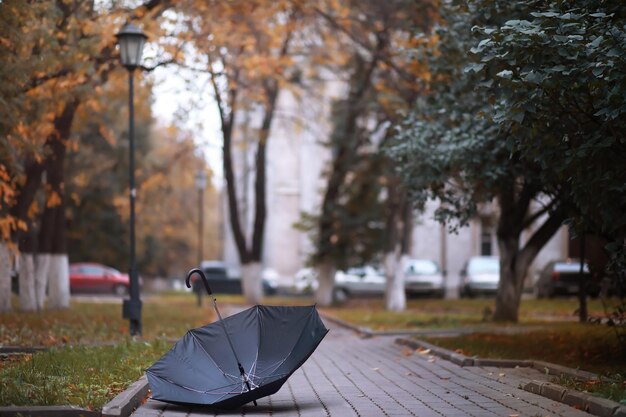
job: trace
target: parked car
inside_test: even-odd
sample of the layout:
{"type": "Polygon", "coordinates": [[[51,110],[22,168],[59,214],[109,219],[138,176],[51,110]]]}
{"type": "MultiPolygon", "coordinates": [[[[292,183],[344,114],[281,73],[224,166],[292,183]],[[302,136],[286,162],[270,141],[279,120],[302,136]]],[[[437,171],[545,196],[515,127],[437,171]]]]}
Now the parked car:
{"type": "Polygon", "coordinates": [[[500,263],[498,257],[490,256],[476,256],[469,259],[460,272],[461,281],[460,292],[460,297],[472,297],[481,294],[496,294],[500,277],[500,263]]]}
{"type": "MultiPolygon", "coordinates": [[[[569,259],[565,260],[557,260],[549,262],[541,271],[535,285],[535,291],[538,298],[553,297],[557,295],[578,295],[580,286],[579,283],[580,261],[575,259],[569,259]]],[[[600,280],[595,277],[591,272],[587,263],[583,263],[583,279],[587,286],[587,294],[593,297],[597,297],[600,292],[600,280]]]]}
{"type": "Polygon", "coordinates": [[[420,295],[429,295],[439,297],[443,297],[445,292],[443,275],[437,263],[429,259],[410,259],[406,265],[405,274],[405,291],[407,296],[420,295]]]}
{"type": "Polygon", "coordinates": [[[118,295],[124,295],[128,293],[130,285],[128,274],[125,274],[113,268],[101,264],[93,263],[72,263],[69,269],[70,291],[73,293],[110,293],[118,295]]]}
{"type": "MultiPolygon", "coordinates": [[[[219,294],[242,294],[242,285],[240,276],[232,276],[226,264],[221,261],[210,260],[201,262],[201,268],[207,279],[212,292],[219,294]]],[[[272,295],[277,293],[278,275],[273,269],[265,268],[261,273],[263,291],[265,295],[272,295]]],[[[198,274],[194,274],[191,278],[192,283],[195,291],[200,291],[203,296],[206,291],[198,274]]]]}
{"type": "Polygon", "coordinates": [[[306,267],[297,271],[294,277],[293,292],[297,294],[310,294],[316,291],[319,285],[318,280],[318,273],[314,268],[306,267]]]}
{"type": "Polygon", "coordinates": [[[278,286],[280,278],[278,273],[274,269],[268,268],[264,268],[261,273],[263,290],[265,295],[275,295],[278,290],[278,286]]]}
{"type": "Polygon", "coordinates": [[[360,267],[350,268],[345,271],[338,271],[335,275],[335,285],[333,291],[334,300],[338,302],[345,302],[349,297],[356,296],[379,296],[384,294],[385,286],[385,277],[383,272],[377,268],[372,266],[364,266],[360,267]]]}

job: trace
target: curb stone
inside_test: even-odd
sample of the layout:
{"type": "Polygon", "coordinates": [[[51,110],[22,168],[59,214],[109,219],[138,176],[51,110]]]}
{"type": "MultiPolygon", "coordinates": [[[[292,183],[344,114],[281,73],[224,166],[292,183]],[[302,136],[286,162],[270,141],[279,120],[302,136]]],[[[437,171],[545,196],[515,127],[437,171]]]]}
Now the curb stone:
{"type": "MultiPolygon", "coordinates": [[[[473,358],[439,347],[418,339],[410,339],[396,338],[395,343],[415,349],[429,349],[431,354],[452,362],[460,366],[490,366],[506,368],[525,367],[531,367],[540,371],[544,370],[550,375],[566,375],[581,381],[596,380],[600,378],[595,374],[585,371],[577,370],[542,361],[526,360],[492,359],[473,358]]],[[[622,406],[617,402],[574,390],[569,390],[558,385],[539,381],[531,381],[520,388],[524,390],[577,408],[599,417],[626,417],[626,406],[622,406]]]]}
{"type": "Polygon", "coordinates": [[[146,376],[145,375],[129,386],[126,390],[119,394],[112,400],[103,406],[101,417],[128,417],[132,413],[148,394],[149,389],[146,376]]]}
{"type": "Polygon", "coordinates": [[[541,389],[540,394],[543,396],[559,402],[562,402],[563,397],[566,391],[566,389],[560,386],[549,383],[544,383],[541,389]]]}

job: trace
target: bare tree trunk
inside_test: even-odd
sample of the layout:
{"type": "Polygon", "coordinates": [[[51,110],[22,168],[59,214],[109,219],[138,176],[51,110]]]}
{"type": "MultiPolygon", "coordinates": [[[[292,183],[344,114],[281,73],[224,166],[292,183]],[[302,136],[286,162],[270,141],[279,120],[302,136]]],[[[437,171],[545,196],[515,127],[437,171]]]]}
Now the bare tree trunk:
{"type": "Polygon", "coordinates": [[[242,290],[247,302],[254,304],[259,304],[262,302],[263,294],[262,280],[261,279],[262,266],[260,262],[250,262],[241,265],[241,269],[242,277],[241,275],[242,290]]]}
{"type": "Polygon", "coordinates": [[[43,297],[41,293],[48,286],[51,299],[49,304],[59,308],[69,308],[69,274],[67,263],[66,222],[65,215],[65,201],[64,166],[68,141],[74,117],[79,101],[75,100],[66,104],[64,110],[55,120],[57,138],[49,144],[50,153],[44,162],[47,175],[47,184],[46,207],[42,216],[41,227],[39,233],[38,246],[39,258],[44,263],[40,266],[43,272],[38,275],[38,294],[43,297]]]}
{"type": "Polygon", "coordinates": [[[318,287],[315,293],[315,300],[318,305],[325,307],[332,305],[333,301],[333,293],[335,281],[335,275],[336,269],[334,263],[329,259],[324,259],[315,266],[318,272],[318,287]]]}
{"type": "Polygon", "coordinates": [[[500,254],[500,278],[494,315],[494,320],[504,322],[517,322],[520,302],[525,278],[530,265],[539,252],[560,227],[564,218],[564,213],[560,208],[550,213],[545,213],[548,217],[533,234],[523,247],[520,247],[521,232],[533,223],[529,219],[537,220],[536,214],[528,215],[530,203],[536,195],[530,187],[517,190],[512,186],[510,190],[499,197],[498,202],[500,206],[500,217],[498,221],[497,235],[500,254]]]}
{"type": "Polygon", "coordinates": [[[21,252],[20,256],[19,267],[19,289],[20,310],[25,311],[37,311],[35,288],[35,278],[34,253],[21,252]]]}
{"type": "Polygon", "coordinates": [[[46,297],[46,293],[48,281],[48,270],[50,262],[50,254],[38,254],[34,256],[34,288],[36,304],[36,309],[39,311],[43,310],[46,297]]]}
{"type": "Polygon", "coordinates": [[[401,182],[398,178],[389,178],[387,214],[387,228],[385,263],[386,289],[385,293],[386,309],[392,311],[402,311],[406,309],[406,296],[404,287],[405,275],[405,262],[408,256],[410,246],[412,222],[412,211],[401,182]]]}
{"type": "Polygon", "coordinates": [[[500,278],[498,290],[496,298],[496,304],[494,318],[497,321],[517,322],[524,276],[517,276],[515,266],[519,248],[518,239],[511,238],[507,240],[499,239],[500,267],[500,278]]]}
{"type": "Polygon", "coordinates": [[[11,301],[11,284],[12,286],[11,277],[12,268],[11,261],[11,252],[7,244],[3,243],[0,243],[0,313],[4,312],[8,312],[12,310],[11,301]]]}
{"type": "Polygon", "coordinates": [[[69,262],[67,254],[54,254],[50,256],[48,275],[48,309],[64,309],[69,308],[70,304],[69,267],[69,262]]]}
{"type": "Polygon", "coordinates": [[[388,252],[385,256],[385,274],[386,278],[385,299],[385,306],[388,311],[402,311],[406,309],[406,297],[404,287],[404,266],[407,258],[407,255],[401,253],[398,247],[398,250],[392,252],[388,252]]]}

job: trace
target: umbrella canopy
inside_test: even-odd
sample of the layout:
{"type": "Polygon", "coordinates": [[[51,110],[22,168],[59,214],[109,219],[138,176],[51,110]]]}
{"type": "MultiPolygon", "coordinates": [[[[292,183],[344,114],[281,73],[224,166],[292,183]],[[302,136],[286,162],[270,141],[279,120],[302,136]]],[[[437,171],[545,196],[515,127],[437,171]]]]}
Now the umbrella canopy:
{"type": "Polygon", "coordinates": [[[235,408],[257,399],[277,392],[291,374],[300,367],[313,352],[328,331],[322,322],[314,306],[283,307],[257,305],[222,320],[214,300],[214,305],[221,320],[202,327],[191,330],[169,351],[146,371],[153,399],[174,403],[208,405],[220,408],[235,408]]]}

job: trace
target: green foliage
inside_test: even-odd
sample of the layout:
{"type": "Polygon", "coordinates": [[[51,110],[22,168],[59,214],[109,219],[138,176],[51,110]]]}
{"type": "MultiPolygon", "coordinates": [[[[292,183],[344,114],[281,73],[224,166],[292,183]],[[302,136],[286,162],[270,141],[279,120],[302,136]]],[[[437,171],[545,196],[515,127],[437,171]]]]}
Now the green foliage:
{"type": "MultiPolygon", "coordinates": [[[[621,179],[626,155],[626,36],[626,15],[621,1],[616,0],[574,2],[555,1],[530,3],[521,16],[496,25],[487,22],[473,29],[481,39],[471,51],[476,59],[472,68],[491,82],[486,92],[494,107],[488,116],[500,129],[513,133],[507,137],[508,146],[523,159],[538,164],[542,182],[555,187],[567,188],[568,192],[563,198],[569,203],[575,228],[602,235],[614,241],[613,252],[623,258],[626,232],[626,183],[621,179]]],[[[472,2],[477,7],[488,8],[505,2],[488,0],[472,2]]]]}
{"type": "Polygon", "coordinates": [[[489,202],[511,188],[516,181],[537,193],[541,190],[535,176],[538,167],[532,161],[519,159],[506,140],[511,132],[497,127],[487,116],[493,113],[493,104],[488,90],[475,88],[480,85],[489,88],[494,82],[477,71],[488,71],[489,64],[471,61],[467,53],[476,42],[471,29],[476,23],[489,21],[492,17],[490,10],[467,9],[463,6],[453,5],[442,6],[440,12],[445,25],[435,27],[434,31],[439,40],[435,50],[423,47],[411,51],[413,59],[427,61],[432,76],[423,83],[423,90],[428,93],[422,98],[418,99],[412,112],[398,129],[396,136],[387,148],[387,152],[397,163],[397,172],[405,179],[411,196],[419,208],[430,198],[439,200],[441,204],[435,213],[438,220],[448,222],[453,229],[466,225],[475,214],[479,204],[489,202]]]}

